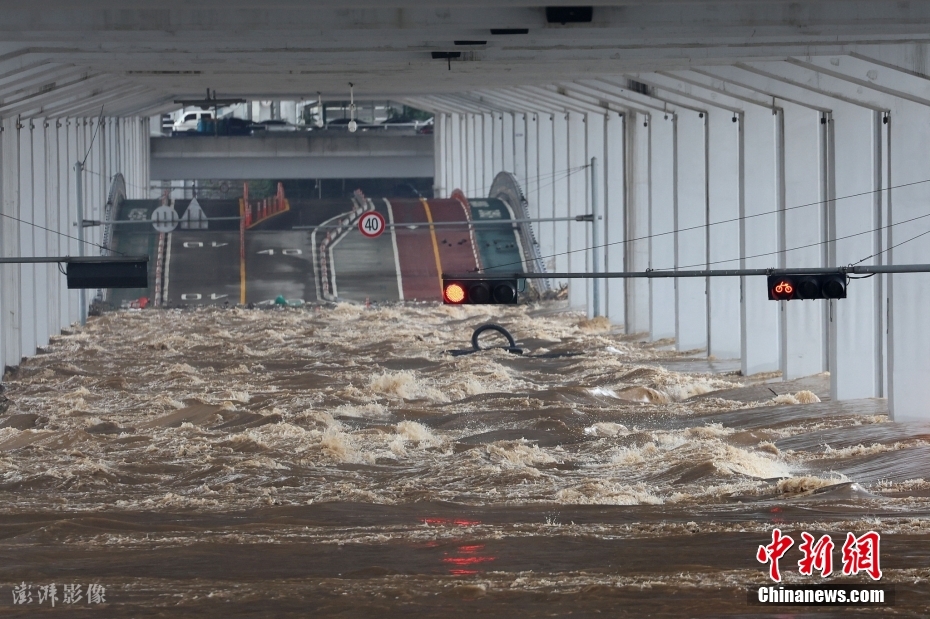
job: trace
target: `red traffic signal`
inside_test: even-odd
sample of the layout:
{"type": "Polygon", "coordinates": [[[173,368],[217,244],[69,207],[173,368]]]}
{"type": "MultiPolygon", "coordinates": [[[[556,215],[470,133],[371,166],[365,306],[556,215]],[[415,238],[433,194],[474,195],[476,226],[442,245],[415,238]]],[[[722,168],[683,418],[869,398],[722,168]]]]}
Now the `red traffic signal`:
{"type": "Polygon", "coordinates": [[[518,299],[517,288],[517,280],[512,279],[479,280],[443,280],[443,302],[447,304],[516,304],[518,299]]]}
{"type": "Polygon", "coordinates": [[[846,297],[846,276],[838,273],[828,274],[795,274],[773,275],[768,276],[768,299],[773,300],[842,299],[846,297]]]}

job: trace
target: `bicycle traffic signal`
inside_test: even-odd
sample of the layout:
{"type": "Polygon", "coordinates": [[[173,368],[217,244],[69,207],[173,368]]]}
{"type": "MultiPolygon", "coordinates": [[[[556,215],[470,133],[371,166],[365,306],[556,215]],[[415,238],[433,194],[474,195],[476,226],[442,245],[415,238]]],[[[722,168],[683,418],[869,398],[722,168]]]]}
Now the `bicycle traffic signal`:
{"type": "Polygon", "coordinates": [[[443,303],[448,304],[517,304],[517,279],[459,280],[447,280],[443,279],[443,303]]]}
{"type": "Polygon", "coordinates": [[[768,276],[768,299],[773,300],[840,299],[846,297],[846,275],[837,273],[829,274],[795,274],[773,275],[768,276]]]}

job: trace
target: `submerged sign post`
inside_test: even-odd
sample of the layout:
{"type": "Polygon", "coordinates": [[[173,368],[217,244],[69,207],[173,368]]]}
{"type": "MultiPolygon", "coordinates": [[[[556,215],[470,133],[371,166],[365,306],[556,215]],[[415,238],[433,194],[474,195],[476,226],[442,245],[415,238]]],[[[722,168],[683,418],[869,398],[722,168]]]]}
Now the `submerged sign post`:
{"type": "Polygon", "coordinates": [[[377,238],[383,233],[386,227],[385,218],[379,213],[375,211],[367,211],[359,217],[358,224],[359,231],[367,238],[377,238]]]}

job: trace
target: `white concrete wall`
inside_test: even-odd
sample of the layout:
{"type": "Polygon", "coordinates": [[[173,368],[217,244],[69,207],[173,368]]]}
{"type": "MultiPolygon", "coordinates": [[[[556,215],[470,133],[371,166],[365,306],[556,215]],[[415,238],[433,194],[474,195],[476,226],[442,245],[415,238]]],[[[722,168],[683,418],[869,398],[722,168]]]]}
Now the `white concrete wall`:
{"type": "MultiPolygon", "coordinates": [[[[105,118],[99,128],[97,118],[3,118],[0,136],[0,213],[0,254],[5,257],[78,255],[77,227],[75,163],[87,157],[83,176],[85,219],[103,219],[105,204],[112,178],[117,173],[124,174],[128,198],[148,197],[149,118],[105,118]]],[[[0,265],[0,363],[3,367],[18,365],[23,357],[32,355],[62,329],[79,319],[78,291],[67,291],[65,279],[55,264],[14,265],[0,265]]],[[[86,240],[97,245],[102,241],[100,228],[85,228],[86,240]]],[[[98,255],[101,249],[92,245],[85,245],[86,255],[98,255]]]]}

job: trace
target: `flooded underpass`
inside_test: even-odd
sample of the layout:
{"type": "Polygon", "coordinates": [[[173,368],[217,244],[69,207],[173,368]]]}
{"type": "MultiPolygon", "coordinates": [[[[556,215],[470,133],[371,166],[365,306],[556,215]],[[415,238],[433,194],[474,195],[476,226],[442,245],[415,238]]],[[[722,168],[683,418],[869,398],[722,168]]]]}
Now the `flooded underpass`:
{"type": "Polygon", "coordinates": [[[86,328],[64,334],[6,376],[0,420],[0,606],[8,616],[33,615],[39,609],[86,617],[364,616],[654,616],[924,616],[929,596],[930,426],[892,423],[884,400],[829,401],[827,374],[785,383],[773,376],[742,377],[733,363],[677,354],[662,342],[645,343],[557,306],[339,305],[271,310],[213,309],[113,312],[91,319],[86,328]],[[756,554],[777,528],[797,541],[780,561],[784,584],[873,583],[868,574],[842,575],[840,549],[847,534],[881,533],[881,583],[895,586],[895,605],[877,610],[751,606],[748,589],[773,583],[756,554]],[[835,573],[826,578],[798,574],[800,532],[833,536],[835,573]],[[11,593],[29,584],[35,600],[48,583],[82,585],[85,600],[54,608],[11,604],[11,593]],[[496,322],[513,332],[523,355],[496,348],[456,356],[449,351],[468,348],[474,328],[496,322]],[[89,585],[106,599],[88,603],[89,585]]]}

